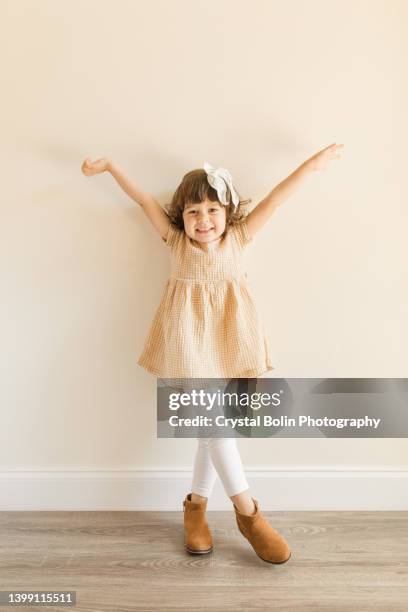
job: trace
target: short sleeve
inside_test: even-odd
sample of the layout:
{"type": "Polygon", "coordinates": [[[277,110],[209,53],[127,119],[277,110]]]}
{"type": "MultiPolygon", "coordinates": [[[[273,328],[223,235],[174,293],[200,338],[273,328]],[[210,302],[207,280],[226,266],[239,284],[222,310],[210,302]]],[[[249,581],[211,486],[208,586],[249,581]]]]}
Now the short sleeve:
{"type": "Polygon", "coordinates": [[[184,231],[178,228],[173,224],[171,222],[169,225],[168,232],[166,238],[162,238],[166,245],[173,249],[176,247],[184,231]]]}
{"type": "Polygon", "coordinates": [[[239,246],[243,248],[253,241],[248,232],[247,220],[245,216],[242,221],[239,222],[233,226],[235,236],[239,246]]]}

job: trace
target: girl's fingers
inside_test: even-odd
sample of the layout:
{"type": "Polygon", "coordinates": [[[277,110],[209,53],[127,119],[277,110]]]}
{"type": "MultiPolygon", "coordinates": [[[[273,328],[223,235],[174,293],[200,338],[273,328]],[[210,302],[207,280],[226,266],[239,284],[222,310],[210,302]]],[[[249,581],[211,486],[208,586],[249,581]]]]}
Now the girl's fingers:
{"type": "Polygon", "coordinates": [[[320,153],[329,152],[336,146],[335,142],[334,144],[332,144],[326,147],[320,151],[320,153]]]}

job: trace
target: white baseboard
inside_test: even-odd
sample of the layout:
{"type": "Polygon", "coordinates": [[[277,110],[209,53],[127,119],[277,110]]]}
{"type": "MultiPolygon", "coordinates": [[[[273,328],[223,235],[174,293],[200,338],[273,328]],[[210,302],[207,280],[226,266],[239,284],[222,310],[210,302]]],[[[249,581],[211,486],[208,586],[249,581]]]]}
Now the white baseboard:
{"type": "MultiPolygon", "coordinates": [[[[190,490],[192,474],[191,470],[121,470],[117,471],[82,471],[0,472],[0,511],[142,511],[146,510],[161,511],[182,511],[182,501],[190,490]]],[[[408,471],[365,471],[291,470],[283,471],[263,470],[245,470],[252,496],[259,500],[261,509],[267,511],[395,511],[408,510],[408,471]]],[[[208,503],[208,510],[231,510],[232,505],[218,479],[208,503]]]]}

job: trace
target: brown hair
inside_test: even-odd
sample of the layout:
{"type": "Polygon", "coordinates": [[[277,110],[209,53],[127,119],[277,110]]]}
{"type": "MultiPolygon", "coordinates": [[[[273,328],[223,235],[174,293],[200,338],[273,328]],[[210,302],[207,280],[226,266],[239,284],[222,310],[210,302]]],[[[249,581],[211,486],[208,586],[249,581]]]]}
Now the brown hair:
{"type": "MultiPolygon", "coordinates": [[[[184,230],[183,212],[186,204],[195,203],[200,203],[206,199],[214,202],[219,200],[217,191],[209,183],[207,179],[207,172],[203,169],[196,169],[185,174],[180,184],[177,188],[170,203],[164,206],[172,224],[184,230]]],[[[226,207],[226,229],[230,225],[240,223],[247,213],[244,209],[251,201],[251,199],[241,200],[241,196],[239,196],[239,203],[235,210],[233,204],[229,203],[226,207]]],[[[227,199],[231,202],[231,193],[227,186],[227,199]]]]}

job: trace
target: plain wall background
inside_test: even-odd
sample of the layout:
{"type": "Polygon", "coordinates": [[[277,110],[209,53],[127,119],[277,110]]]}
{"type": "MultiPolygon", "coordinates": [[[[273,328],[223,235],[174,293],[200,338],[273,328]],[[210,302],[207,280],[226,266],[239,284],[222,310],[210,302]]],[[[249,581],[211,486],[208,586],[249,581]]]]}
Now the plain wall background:
{"type": "MultiPolygon", "coordinates": [[[[402,0],[182,1],[42,1],[1,0],[0,62],[2,75],[1,124],[1,379],[0,470],[192,468],[196,441],[156,439],[156,380],[136,364],[169,272],[169,251],[138,206],[123,193],[109,174],[86,178],[79,170],[84,157],[110,156],[143,188],[166,204],[185,172],[208,162],[229,168],[239,191],[255,204],[308,157],[333,142],[345,144],[342,160],[334,160],[325,172],[314,174],[295,195],[276,211],[247,250],[248,276],[270,339],[275,377],[407,377],[408,320],[406,271],[407,197],[406,179],[407,99],[406,59],[408,4],[402,0]]],[[[239,440],[245,468],[408,468],[407,440],[309,439],[239,440]]]]}

